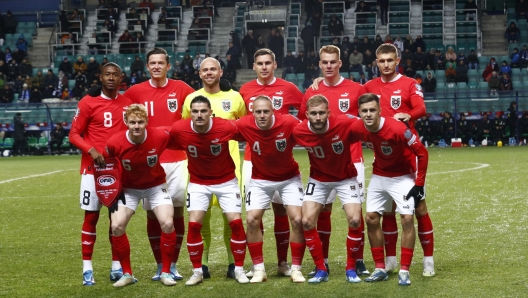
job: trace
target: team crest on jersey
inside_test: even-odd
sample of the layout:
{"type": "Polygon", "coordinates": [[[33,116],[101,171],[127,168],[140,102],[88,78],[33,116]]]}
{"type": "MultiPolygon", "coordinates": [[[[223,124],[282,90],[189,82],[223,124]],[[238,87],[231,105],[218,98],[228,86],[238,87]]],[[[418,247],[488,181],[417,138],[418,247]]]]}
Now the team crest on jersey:
{"type": "Polygon", "coordinates": [[[211,151],[212,154],[215,155],[215,156],[220,154],[221,152],[221,144],[213,144],[215,145],[210,145],[211,151]]]}
{"type": "Polygon", "coordinates": [[[286,139],[284,138],[282,139],[275,140],[277,150],[281,152],[284,152],[287,146],[286,139]]]}
{"type": "Polygon", "coordinates": [[[346,99],[339,99],[339,108],[341,112],[347,112],[349,110],[350,106],[350,102],[348,98],[344,98],[346,99]]]}
{"type": "Polygon", "coordinates": [[[401,105],[401,96],[391,96],[391,107],[394,109],[398,109],[401,105]]]}
{"type": "Polygon", "coordinates": [[[229,112],[231,109],[231,100],[222,100],[222,108],[225,112],[229,112]]]}
{"type": "Polygon", "coordinates": [[[283,97],[279,96],[273,96],[272,103],[273,103],[273,107],[275,110],[279,110],[282,107],[283,103],[283,97]]]}
{"type": "Polygon", "coordinates": [[[381,146],[382,153],[385,155],[389,155],[392,154],[392,147],[390,146],[381,146]]]}
{"type": "Polygon", "coordinates": [[[167,104],[169,111],[173,113],[177,111],[178,109],[178,103],[176,99],[167,99],[167,104]]]}
{"type": "Polygon", "coordinates": [[[154,167],[157,164],[158,158],[157,154],[153,155],[147,156],[147,163],[150,167],[154,167]]]}
{"type": "Polygon", "coordinates": [[[332,143],[332,147],[333,151],[337,154],[341,154],[343,151],[344,150],[344,146],[342,141],[340,141],[332,143]]]}

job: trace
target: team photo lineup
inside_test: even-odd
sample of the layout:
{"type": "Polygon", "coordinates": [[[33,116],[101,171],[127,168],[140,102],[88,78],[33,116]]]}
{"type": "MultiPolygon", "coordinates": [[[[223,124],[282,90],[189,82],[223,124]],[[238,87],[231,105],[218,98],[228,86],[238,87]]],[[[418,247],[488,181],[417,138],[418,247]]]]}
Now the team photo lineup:
{"type": "Polygon", "coordinates": [[[169,79],[169,56],[164,49],[155,48],[146,54],[146,66],[151,79],[131,87],[123,94],[118,92],[122,69],[113,62],[103,65],[101,72],[101,90],[93,90],[78,103],[69,137],[71,143],[82,151],[81,164],[80,206],[84,213],[81,235],[83,286],[96,285],[92,258],[101,208],[109,208],[111,255],[110,279],[117,288],[137,283],[131,264],[131,248],[126,229],[140,203],[145,211],[148,238],[155,261],[152,265],[152,280],[172,287],[180,281],[191,287],[213,277],[209,271],[209,252],[212,239],[211,208],[220,207],[223,220],[223,238],[227,252],[227,276],[242,284],[266,282],[268,271],[287,277],[294,283],[318,284],[329,280],[330,238],[332,231],[331,216],[334,202],[339,199],[348,226],[345,268],[332,268],[332,278],[342,278],[350,283],[387,281],[393,272],[397,273],[399,286],[411,285],[410,267],[414,256],[417,234],[423,253],[423,260],[419,251],[414,261],[423,263],[422,277],[435,277],[433,224],[427,209],[425,192],[428,152],[420,140],[414,123],[427,113],[421,87],[414,79],[399,74],[395,69],[400,62],[398,50],[393,44],[382,44],[375,52],[381,76],[362,85],[340,75],[340,48],[331,45],[320,47],[319,64],[322,74],[304,94],[294,84],[275,76],[275,53],[263,47],[255,52],[253,66],[257,78],[242,85],[238,93],[222,78],[223,72],[218,60],[208,57],[201,62],[198,72],[204,88],[196,91],[183,81],[169,79]],[[263,217],[267,209],[272,209],[276,256],[267,255],[266,259],[276,262],[277,268],[264,268],[263,217]],[[371,179],[366,183],[362,145],[374,151],[371,179]],[[301,171],[292,151],[303,147],[308,153],[310,172],[301,171]],[[186,274],[178,268],[184,238],[193,272],[186,274]],[[310,268],[301,268],[306,249],[314,262],[310,268]],[[247,251],[252,263],[251,268],[243,268],[247,251]],[[239,142],[245,142],[244,157],[240,159],[239,142]],[[372,259],[364,250],[365,241],[369,241],[372,259]],[[364,259],[373,260],[374,268],[367,268],[364,259]],[[297,117],[290,114],[291,109],[298,110],[297,117]],[[396,212],[400,219],[400,236],[396,212]],[[397,245],[400,239],[399,260],[397,245]],[[309,179],[305,185],[302,176],[309,179]]]}

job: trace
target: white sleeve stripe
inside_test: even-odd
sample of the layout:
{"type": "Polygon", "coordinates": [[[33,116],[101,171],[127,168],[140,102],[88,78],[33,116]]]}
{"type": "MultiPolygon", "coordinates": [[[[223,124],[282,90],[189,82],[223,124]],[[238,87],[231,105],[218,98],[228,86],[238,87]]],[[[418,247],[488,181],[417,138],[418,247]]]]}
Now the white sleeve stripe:
{"type": "Polygon", "coordinates": [[[409,139],[408,144],[408,146],[410,146],[414,143],[416,139],[416,135],[412,134],[414,135],[410,138],[412,139],[409,139]]]}

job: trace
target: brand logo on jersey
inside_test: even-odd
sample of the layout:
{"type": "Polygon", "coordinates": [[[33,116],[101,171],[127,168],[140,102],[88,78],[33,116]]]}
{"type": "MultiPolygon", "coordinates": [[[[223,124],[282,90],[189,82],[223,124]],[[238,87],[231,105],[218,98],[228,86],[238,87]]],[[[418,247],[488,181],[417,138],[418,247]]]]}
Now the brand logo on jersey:
{"type": "Polygon", "coordinates": [[[221,144],[217,144],[213,145],[210,145],[211,153],[216,156],[217,154],[218,156],[221,152],[221,144]]]}
{"type": "Polygon", "coordinates": [[[382,153],[385,155],[389,155],[392,154],[392,147],[390,146],[381,146],[382,153]]]}
{"type": "Polygon", "coordinates": [[[229,112],[231,109],[231,100],[222,100],[222,108],[225,112],[229,112]]]}
{"type": "Polygon", "coordinates": [[[169,96],[170,97],[176,97],[176,93],[177,94],[175,91],[174,93],[170,93],[169,96]]]}
{"type": "Polygon", "coordinates": [[[278,138],[283,137],[284,136],[284,132],[282,132],[278,134],[277,137],[278,138]]]}
{"type": "Polygon", "coordinates": [[[343,152],[344,148],[343,142],[341,141],[333,143],[332,142],[332,147],[334,152],[337,154],[341,154],[343,152]]]}
{"type": "Polygon", "coordinates": [[[394,94],[400,94],[401,92],[401,90],[397,89],[399,90],[394,91],[394,94]]]}
{"type": "Polygon", "coordinates": [[[394,109],[398,109],[401,105],[401,96],[391,96],[391,107],[394,109]]]}
{"type": "Polygon", "coordinates": [[[277,150],[281,152],[284,152],[286,148],[287,145],[286,140],[284,137],[283,139],[275,140],[277,150]]]}
{"type": "Polygon", "coordinates": [[[285,92],[281,90],[277,92],[274,94],[281,95],[285,92]]]}
{"type": "Polygon", "coordinates": [[[98,177],[97,181],[100,186],[109,186],[114,184],[116,180],[116,178],[110,175],[104,175],[99,177],[98,177]]]}
{"type": "Polygon", "coordinates": [[[211,143],[215,143],[219,142],[219,138],[218,138],[211,140],[211,143]]]}
{"type": "Polygon", "coordinates": [[[349,95],[349,93],[343,93],[345,94],[341,94],[340,96],[345,97],[349,95]]]}
{"type": "Polygon", "coordinates": [[[151,149],[149,152],[148,150],[148,154],[151,154],[156,152],[156,148],[151,149]]]}
{"type": "Polygon", "coordinates": [[[388,141],[384,141],[380,143],[383,145],[386,145],[390,143],[388,141]]]}
{"type": "Polygon", "coordinates": [[[335,141],[340,139],[339,135],[337,133],[332,139],[332,141],[335,141]]]}
{"type": "Polygon", "coordinates": [[[339,99],[339,108],[341,112],[346,112],[348,111],[350,107],[350,103],[348,98],[344,98],[346,99],[339,99]]]}
{"type": "Polygon", "coordinates": [[[167,99],[167,104],[169,111],[173,113],[177,111],[178,109],[178,103],[176,99],[167,99]]]}
{"type": "Polygon", "coordinates": [[[277,96],[273,96],[272,103],[273,103],[273,107],[275,110],[279,110],[282,107],[283,103],[283,97],[277,96]]]}
{"type": "Polygon", "coordinates": [[[147,163],[150,167],[154,167],[157,164],[158,158],[157,154],[153,155],[147,156],[147,163]]]}

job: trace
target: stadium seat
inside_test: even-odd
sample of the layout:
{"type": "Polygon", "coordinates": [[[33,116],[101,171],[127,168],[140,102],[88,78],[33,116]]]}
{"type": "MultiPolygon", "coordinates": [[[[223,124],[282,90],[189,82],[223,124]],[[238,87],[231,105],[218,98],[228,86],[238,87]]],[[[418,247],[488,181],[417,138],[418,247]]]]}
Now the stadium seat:
{"type": "Polygon", "coordinates": [[[67,135],[65,138],[64,136],[63,142],[61,146],[61,148],[70,149],[70,145],[71,147],[70,143],[69,138],[67,135]]]}
{"type": "Polygon", "coordinates": [[[303,73],[298,73],[297,76],[297,81],[302,83],[303,81],[304,83],[305,78],[305,74],[303,73]]]}
{"type": "Polygon", "coordinates": [[[2,149],[11,149],[13,148],[14,140],[13,138],[5,138],[3,142],[2,149]]]}
{"type": "Polygon", "coordinates": [[[36,137],[28,137],[27,140],[28,147],[30,150],[36,148],[38,144],[38,141],[36,137]]]}
{"type": "Polygon", "coordinates": [[[288,73],[285,78],[286,80],[295,84],[297,84],[297,76],[293,73],[288,73]]]}

